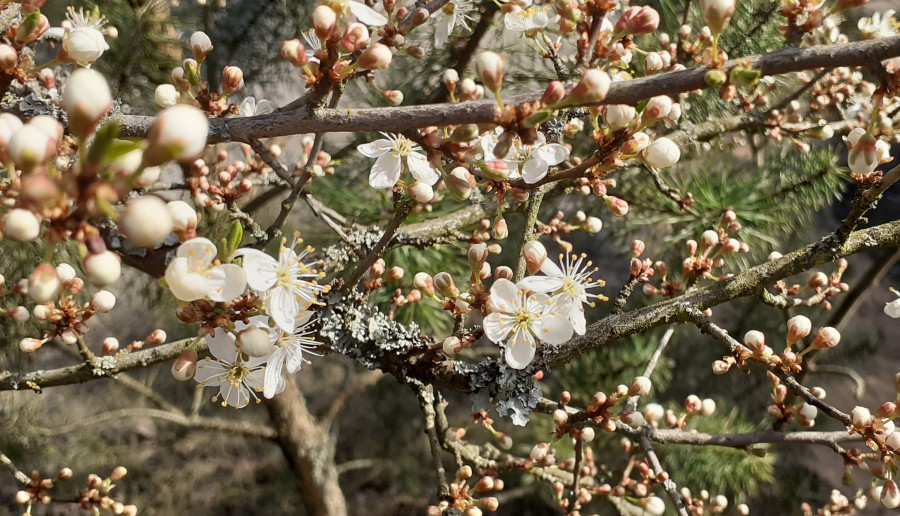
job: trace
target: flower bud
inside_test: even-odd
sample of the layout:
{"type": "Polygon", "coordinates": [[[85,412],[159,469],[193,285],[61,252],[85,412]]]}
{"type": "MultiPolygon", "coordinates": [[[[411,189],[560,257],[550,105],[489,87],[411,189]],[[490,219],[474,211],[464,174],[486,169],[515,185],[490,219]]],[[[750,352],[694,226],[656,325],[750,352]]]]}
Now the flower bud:
{"type": "Polygon", "coordinates": [[[6,237],[19,242],[28,242],[36,240],[40,234],[40,223],[34,213],[29,210],[16,208],[9,211],[4,219],[3,228],[3,233],[6,237]]]}
{"type": "Polygon", "coordinates": [[[180,200],[171,201],[166,204],[166,208],[171,218],[172,224],[172,229],[179,237],[182,241],[192,238],[196,236],[196,229],[198,222],[198,216],[195,210],[187,203],[180,200]]]}
{"type": "Polygon", "coordinates": [[[613,215],[618,216],[623,216],[627,214],[629,207],[628,202],[620,198],[612,196],[604,196],[604,200],[607,207],[613,215]]]}
{"type": "Polygon", "coordinates": [[[883,486],[880,497],[880,501],[883,506],[889,509],[897,508],[900,504],[900,490],[897,485],[893,480],[887,480],[883,486]]]}
{"type": "Polygon", "coordinates": [[[12,70],[18,63],[18,54],[12,46],[4,44],[0,44],[0,69],[7,70],[12,70]]]}
{"type": "Polygon", "coordinates": [[[851,412],[851,422],[854,427],[861,429],[871,425],[874,419],[870,412],[866,407],[856,406],[851,412]]]}
{"type": "Polygon", "coordinates": [[[82,267],[85,271],[88,279],[92,284],[99,287],[103,287],[117,281],[121,274],[121,260],[116,254],[107,250],[98,253],[88,254],[84,259],[82,263],[82,267]]]}
{"type": "Polygon", "coordinates": [[[745,346],[755,353],[759,353],[763,351],[765,347],[765,337],[762,332],[755,330],[751,330],[746,333],[743,340],[745,346]]]}
{"type": "Polygon", "coordinates": [[[417,181],[407,186],[407,191],[411,198],[412,198],[417,202],[424,205],[434,199],[434,193],[432,187],[426,183],[417,181]]]}
{"type": "Polygon", "coordinates": [[[474,272],[480,271],[485,263],[488,256],[487,245],[483,243],[480,243],[471,245],[467,253],[467,256],[471,270],[474,272]]]}
{"type": "Polygon", "coordinates": [[[660,54],[656,52],[651,52],[646,56],[644,64],[645,68],[645,75],[651,75],[659,71],[663,68],[664,63],[662,58],[660,54]]]}
{"type": "Polygon", "coordinates": [[[392,60],[393,55],[391,49],[385,45],[380,43],[376,43],[365,50],[359,57],[357,61],[359,68],[366,70],[380,70],[388,68],[392,60]]]}
{"type": "Polygon", "coordinates": [[[39,349],[42,345],[44,341],[34,338],[22,338],[19,343],[19,347],[21,351],[28,354],[33,353],[39,349]]]}
{"type": "Polygon", "coordinates": [[[582,223],[581,227],[590,234],[594,234],[599,232],[602,228],[602,220],[596,217],[588,217],[586,221],[582,223]]]}
{"type": "Polygon", "coordinates": [[[194,377],[196,371],[197,357],[198,359],[197,353],[193,350],[184,350],[173,363],[171,370],[172,376],[177,380],[182,381],[186,381],[194,377]]]}
{"type": "Polygon", "coordinates": [[[445,70],[442,77],[443,82],[449,91],[455,91],[460,79],[458,72],[454,69],[450,68],[445,70]]]}
{"type": "Polygon", "coordinates": [[[658,28],[660,20],[658,12],[651,7],[647,6],[639,7],[635,5],[624,10],[615,27],[616,31],[620,32],[624,32],[635,35],[647,34],[653,32],[658,28]]]}
{"type": "Polygon", "coordinates": [[[643,160],[651,167],[655,169],[661,169],[670,167],[674,165],[680,160],[681,154],[678,145],[668,138],[662,137],[653,141],[642,153],[643,160]]]}
{"type": "Polygon", "coordinates": [[[628,412],[621,415],[621,421],[633,428],[637,428],[646,425],[646,421],[641,413],[636,411],[631,411],[633,412],[628,412]]]}
{"type": "Polygon", "coordinates": [[[93,131],[97,124],[111,109],[113,103],[111,93],[107,82],[103,75],[92,69],[82,68],[73,72],[66,83],[62,96],[62,106],[69,118],[69,129],[78,136],[85,137],[93,131]]]}
{"type": "Polygon", "coordinates": [[[179,104],[162,110],[151,127],[148,138],[149,144],[143,155],[143,165],[148,166],[156,166],[171,160],[186,161],[199,157],[205,147],[209,129],[209,123],[205,114],[195,107],[183,104],[179,104]]]}
{"type": "Polygon", "coordinates": [[[709,398],[707,398],[702,400],[701,405],[700,414],[704,416],[710,416],[715,412],[716,408],[716,404],[714,400],[709,398]]]}
{"type": "Polygon", "coordinates": [[[692,394],[687,397],[684,405],[685,409],[688,413],[692,413],[699,412],[702,408],[702,403],[701,399],[697,396],[692,394]]]}
{"type": "Polygon", "coordinates": [[[641,120],[643,125],[649,125],[659,120],[667,118],[672,108],[673,103],[670,97],[665,95],[661,95],[659,96],[655,96],[650,99],[641,114],[641,120]]]}
{"type": "Polygon", "coordinates": [[[266,330],[257,326],[252,326],[238,333],[235,344],[239,351],[255,358],[269,356],[275,349],[269,334],[266,330]]]}
{"type": "Polygon", "coordinates": [[[308,63],[308,59],[304,45],[299,39],[291,39],[283,42],[281,48],[281,55],[287,62],[296,67],[300,67],[308,63]]]}
{"type": "Polygon", "coordinates": [[[425,296],[434,297],[435,293],[435,288],[433,278],[427,272],[419,272],[414,276],[413,283],[416,289],[420,290],[425,296]]]}
{"type": "Polygon", "coordinates": [[[789,345],[792,345],[801,339],[809,335],[811,328],[811,321],[806,317],[802,315],[798,315],[788,320],[787,325],[787,335],[786,340],[789,345]]]}
{"type": "Polygon", "coordinates": [[[36,125],[30,123],[25,125],[11,136],[8,146],[8,152],[10,157],[19,168],[26,172],[46,163],[52,158],[55,153],[57,143],[47,132],[36,125]]]}
{"type": "Polygon", "coordinates": [[[168,84],[163,84],[156,87],[154,94],[154,99],[157,106],[164,109],[165,108],[170,107],[178,103],[179,95],[177,90],[174,85],[168,84]]]}
{"type": "Polygon", "coordinates": [[[648,377],[642,376],[635,377],[629,389],[628,394],[630,396],[643,396],[649,394],[652,387],[652,382],[648,377]]]}
{"type": "Polygon", "coordinates": [[[504,72],[504,60],[501,55],[490,51],[483,51],[476,56],[475,61],[475,66],[476,72],[484,85],[491,91],[497,94],[502,87],[504,72]]]}
{"type": "Polygon", "coordinates": [[[395,107],[401,105],[403,101],[404,97],[402,91],[398,90],[384,90],[382,93],[383,98],[387,101],[388,104],[395,107]]]}
{"type": "Polygon", "coordinates": [[[446,272],[441,272],[434,276],[433,281],[434,286],[439,293],[444,297],[455,298],[459,296],[460,292],[451,275],[446,272]]]}
{"type": "Polygon", "coordinates": [[[608,105],[604,110],[602,114],[604,120],[607,125],[613,132],[625,128],[633,121],[636,114],[636,110],[633,106],[627,105],[608,105]]]}
{"type": "Polygon", "coordinates": [[[549,450],[549,443],[537,443],[532,449],[529,456],[531,460],[535,461],[539,461],[544,458],[547,454],[549,450]]]}
{"type": "Polygon", "coordinates": [[[494,238],[498,240],[502,240],[507,238],[509,233],[508,226],[505,218],[498,218],[494,223],[491,230],[491,234],[494,238]]]}
{"type": "Polygon", "coordinates": [[[448,355],[452,355],[457,353],[462,350],[462,345],[460,339],[454,336],[450,336],[442,341],[442,349],[444,353],[448,355]]]}
{"type": "Polygon", "coordinates": [[[126,209],[119,221],[119,226],[125,236],[138,247],[153,248],[160,244],[172,233],[173,223],[165,202],[155,196],[147,195],[130,200],[126,205],[126,209]]]}
{"type": "Polygon", "coordinates": [[[512,269],[506,266],[498,266],[494,271],[494,275],[496,279],[503,279],[512,280],[514,276],[512,269]]]}
{"type": "MultiPolygon", "coordinates": [[[[59,61],[67,63],[76,63],[83,66],[87,66],[99,59],[109,47],[100,31],[93,27],[87,26],[79,26],[66,29],[63,38],[57,57],[59,61]]],[[[47,18],[42,15],[42,22],[47,18]]],[[[45,31],[50,28],[48,23],[47,29],[42,29],[45,31]]]]}
{"type": "Polygon", "coordinates": [[[458,200],[467,200],[476,184],[475,178],[465,167],[455,167],[450,173],[448,177],[444,182],[453,197],[458,200]]]}
{"type": "Polygon", "coordinates": [[[736,0],[701,0],[701,8],[706,18],[709,27],[713,34],[717,35],[722,33],[729,22],[735,10],[736,0]]]}
{"type": "Polygon", "coordinates": [[[119,343],[117,339],[113,337],[106,337],[102,342],[102,350],[101,352],[103,356],[110,356],[115,354],[119,347],[119,343]]]}
{"type": "Polygon", "coordinates": [[[223,95],[230,95],[243,88],[244,84],[243,72],[238,66],[226,66],[223,71],[221,82],[221,86],[223,95]]]}
{"type": "Polygon", "coordinates": [[[551,106],[560,102],[565,98],[566,90],[562,82],[554,80],[549,83],[543,94],[540,102],[544,106],[551,106]]]}
{"type": "Polygon", "coordinates": [[[821,349],[835,347],[839,342],[841,338],[839,331],[831,327],[824,327],[819,329],[817,334],[811,345],[813,347],[817,349],[821,349]]]}
{"type": "Polygon", "coordinates": [[[331,33],[334,28],[337,21],[337,15],[333,9],[325,5],[318,5],[312,13],[312,24],[316,36],[322,40],[326,40],[330,37],[331,33]]]}
{"type": "Polygon", "coordinates": [[[214,48],[208,35],[201,31],[197,31],[192,34],[190,38],[190,45],[194,58],[198,63],[202,63],[205,59],[206,55],[214,48]]]}
{"type": "Polygon", "coordinates": [[[103,313],[107,313],[112,310],[116,303],[116,298],[114,294],[106,290],[100,290],[92,297],[91,306],[93,308],[97,311],[103,313]]]}
{"type": "Polygon", "coordinates": [[[569,105],[574,104],[580,105],[589,104],[595,104],[601,102],[607,96],[611,81],[607,73],[598,69],[589,69],[583,74],[582,78],[569,95],[565,102],[569,105]]]}
{"type": "Polygon", "coordinates": [[[37,266],[29,279],[28,286],[28,294],[31,299],[38,303],[46,303],[55,299],[60,289],[60,282],[57,274],[55,268],[48,264],[44,263],[37,266]]]}

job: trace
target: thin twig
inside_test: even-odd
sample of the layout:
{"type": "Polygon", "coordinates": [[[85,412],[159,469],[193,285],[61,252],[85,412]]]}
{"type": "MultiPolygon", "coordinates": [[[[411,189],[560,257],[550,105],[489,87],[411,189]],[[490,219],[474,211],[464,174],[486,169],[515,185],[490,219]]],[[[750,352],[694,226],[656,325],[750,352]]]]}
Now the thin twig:
{"type": "MultiPolygon", "coordinates": [[[[654,351],[643,372],[642,376],[650,378],[663,352],[669,343],[675,331],[676,323],[673,323],[668,326],[663,335],[660,339],[654,351]]],[[[632,396],[625,403],[622,413],[626,413],[634,411],[640,396],[632,396]]]]}
{"type": "Polygon", "coordinates": [[[423,412],[425,420],[425,432],[428,438],[435,470],[436,470],[438,487],[438,498],[443,500],[449,498],[450,491],[446,472],[441,459],[441,442],[436,429],[436,415],[434,405],[435,401],[434,387],[430,385],[412,386],[416,392],[420,407],[423,412]]]}
{"type": "MultiPolygon", "coordinates": [[[[679,516],[689,516],[685,507],[683,498],[678,490],[677,485],[672,478],[667,478],[662,484],[674,507],[679,516]]],[[[651,476],[655,476],[665,471],[660,462],[652,447],[651,443],[646,434],[642,434],[639,439],[640,444],[644,451],[652,466],[654,471],[651,476]]]]}
{"type": "Polygon", "coordinates": [[[525,244],[530,241],[535,239],[534,230],[544,195],[542,188],[537,188],[531,194],[525,214],[525,218],[524,225],[520,239],[518,243],[518,252],[515,272],[514,273],[514,282],[518,282],[524,277],[526,270],[526,260],[523,252],[525,244]]]}

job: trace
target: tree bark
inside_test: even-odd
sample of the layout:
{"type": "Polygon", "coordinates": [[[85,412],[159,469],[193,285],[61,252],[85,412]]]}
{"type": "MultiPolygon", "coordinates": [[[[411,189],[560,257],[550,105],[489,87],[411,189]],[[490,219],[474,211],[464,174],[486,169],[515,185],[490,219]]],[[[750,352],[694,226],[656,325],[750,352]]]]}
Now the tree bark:
{"type": "Polygon", "coordinates": [[[276,439],[285,457],[298,478],[304,504],[309,514],[317,516],[342,516],[347,514],[346,502],[338,482],[338,474],[335,463],[335,446],[325,425],[320,424],[308,410],[304,397],[292,377],[288,375],[284,392],[271,399],[263,400],[269,413],[272,425],[277,433],[276,439]]]}

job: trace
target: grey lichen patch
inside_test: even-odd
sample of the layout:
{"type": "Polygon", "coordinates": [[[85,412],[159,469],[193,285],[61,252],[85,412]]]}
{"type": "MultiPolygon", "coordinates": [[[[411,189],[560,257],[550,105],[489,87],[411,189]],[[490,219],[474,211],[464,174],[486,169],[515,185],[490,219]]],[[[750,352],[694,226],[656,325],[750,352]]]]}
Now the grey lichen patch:
{"type": "Polygon", "coordinates": [[[343,270],[350,264],[359,260],[374,248],[382,236],[384,232],[375,226],[364,231],[351,232],[346,235],[349,242],[338,245],[334,245],[323,248],[321,252],[324,256],[324,269],[328,271],[343,270]]]}
{"type": "Polygon", "coordinates": [[[93,362],[92,374],[95,376],[108,376],[118,368],[118,360],[113,356],[104,356],[102,357],[97,357],[93,362]]]}
{"type": "Polygon", "coordinates": [[[478,390],[471,395],[473,402],[473,411],[477,411],[495,406],[498,415],[511,419],[513,423],[519,426],[523,426],[527,424],[530,418],[530,414],[536,406],[542,394],[540,387],[535,384],[533,374],[530,369],[518,370],[510,368],[501,360],[497,360],[489,367],[480,366],[469,372],[472,383],[478,390]]]}

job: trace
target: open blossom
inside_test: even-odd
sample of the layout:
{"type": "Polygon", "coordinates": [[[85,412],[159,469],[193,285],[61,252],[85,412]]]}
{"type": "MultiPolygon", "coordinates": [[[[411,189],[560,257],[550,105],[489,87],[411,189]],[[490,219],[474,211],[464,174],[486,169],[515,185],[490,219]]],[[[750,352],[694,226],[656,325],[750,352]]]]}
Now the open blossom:
{"type": "Polygon", "coordinates": [[[275,110],[275,106],[271,101],[264,99],[257,101],[253,96],[248,96],[240,103],[238,116],[243,117],[261,115],[271,113],[275,110]]]}
{"type": "Polygon", "coordinates": [[[517,9],[506,14],[504,18],[504,24],[507,31],[519,33],[537,30],[543,30],[559,21],[560,16],[551,10],[549,5],[542,6],[534,6],[527,9],[517,9]]]}
{"type": "Polygon", "coordinates": [[[90,14],[85,14],[80,8],[77,12],[70,6],[67,13],[68,25],[63,31],[61,47],[58,57],[61,61],[77,63],[82,66],[89,66],[98,59],[110,48],[104,37],[104,27],[106,20],[102,17],[96,19],[90,14]]]}
{"type": "Polygon", "coordinates": [[[605,296],[588,293],[588,289],[605,286],[605,282],[601,280],[595,280],[590,277],[597,269],[590,269],[592,262],[584,262],[586,255],[582,254],[575,259],[570,253],[559,257],[560,265],[558,266],[550,260],[544,260],[540,270],[546,276],[530,276],[520,281],[518,285],[538,293],[549,293],[554,295],[560,314],[568,318],[577,334],[582,335],[586,332],[586,320],[584,314],[584,304],[594,307],[593,299],[606,300],[605,296]]]}
{"type": "Polygon", "coordinates": [[[406,164],[410,172],[416,180],[433,186],[440,178],[440,172],[432,167],[424,153],[418,152],[421,148],[415,143],[401,135],[394,136],[386,133],[382,133],[386,138],[357,146],[357,150],[366,157],[377,158],[370,172],[369,182],[372,187],[378,189],[386,189],[394,187],[401,177],[403,157],[406,159],[406,164]]]}
{"type": "Polygon", "coordinates": [[[285,386],[283,371],[286,367],[288,374],[293,374],[299,371],[305,363],[309,363],[305,355],[314,354],[313,349],[320,344],[312,336],[313,312],[305,311],[300,313],[297,319],[297,329],[293,331],[285,331],[280,328],[268,328],[265,317],[255,317],[250,319],[250,324],[261,328],[267,332],[273,351],[260,359],[260,363],[266,363],[264,381],[263,394],[265,398],[271,398],[284,390],[285,386]]]}
{"type": "Polygon", "coordinates": [[[198,237],[185,242],[176,250],[176,258],[169,263],[165,275],[166,282],[177,299],[188,302],[204,298],[217,302],[225,302],[233,300],[242,295],[247,285],[247,278],[243,268],[233,264],[213,265],[217,250],[214,244],[206,238],[198,237]]]}
{"type": "Polygon", "coordinates": [[[898,21],[895,17],[896,10],[888,9],[882,13],[876,12],[870,18],[864,17],[860,18],[857,25],[864,39],[874,39],[891,37],[898,34],[897,25],[898,21]]]}
{"type": "Polygon", "coordinates": [[[442,46],[446,44],[450,36],[455,30],[460,29],[466,31],[470,29],[468,23],[471,19],[469,13],[473,8],[472,0],[451,0],[432,15],[435,20],[435,29],[434,38],[435,46],[442,46]]]}
{"type": "MultiPolygon", "coordinates": [[[[538,138],[534,145],[524,145],[517,136],[513,141],[512,147],[506,156],[502,159],[509,167],[510,171],[517,172],[509,174],[511,178],[521,177],[526,183],[533,184],[544,178],[547,174],[550,167],[562,163],[569,155],[569,149],[563,145],[554,143],[547,143],[543,133],[538,133],[538,138]]],[[[490,133],[483,136],[481,140],[481,145],[484,152],[484,160],[488,162],[495,161],[500,159],[493,154],[498,142],[498,135],[490,133]]]]}
{"type": "Polygon", "coordinates": [[[505,343],[505,359],[510,368],[523,369],[534,359],[537,343],[562,344],[571,338],[573,331],[572,325],[569,320],[560,316],[558,304],[545,294],[530,293],[507,279],[498,279],[492,284],[490,298],[494,311],[484,319],[484,327],[487,338],[496,343],[505,343]]]}
{"type": "Polygon", "coordinates": [[[263,388],[265,376],[263,365],[264,361],[257,359],[248,359],[235,348],[235,336],[221,328],[217,328],[213,334],[207,338],[209,349],[214,358],[208,358],[197,362],[194,378],[202,387],[212,387],[220,389],[212,399],[213,402],[221,402],[222,406],[231,406],[237,408],[241,408],[247,405],[251,398],[260,401],[256,393],[261,392],[263,388]]]}
{"type": "Polygon", "coordinates": [[[317,295],[328,291],[328,287],[317,282],[324,274],[313,268],[318,262],[304,263],[303,260],[312,249],[308,247],[298,254],[294,249],[302,241],[296,233],[291,246],[286,246],[286,239],[282,240],[278,259],[257,250],[248,248],[238,250],[234,256],[243,258],[242,264],[249,285],[253,290],[264,293],[266,313],[273,319],[278,327],[289,333],[294,331],[296,320],[301,311],[315,303],[317,295]]]}
{"type": "Polygon", "coordinates": [[[375,27],[386,25],[388,21],[386,17],[367,5],[363,1],[348,0],[346,2],[345,9],[349,9],[349,12],[360,22],[375,27]]]}

